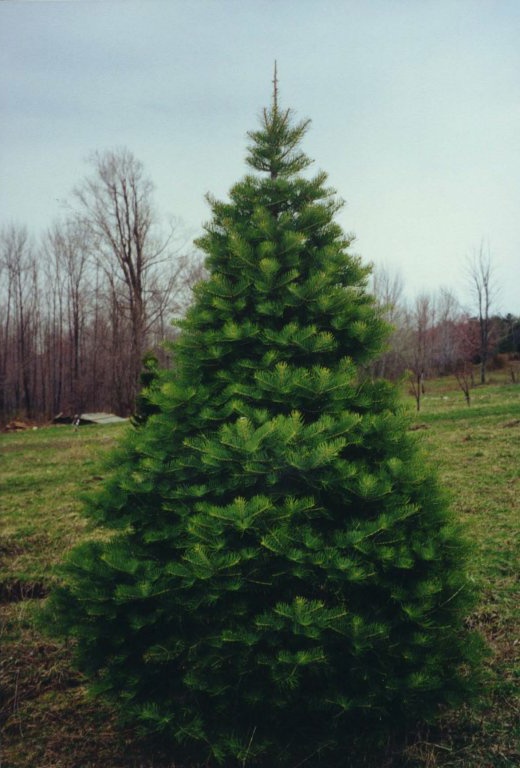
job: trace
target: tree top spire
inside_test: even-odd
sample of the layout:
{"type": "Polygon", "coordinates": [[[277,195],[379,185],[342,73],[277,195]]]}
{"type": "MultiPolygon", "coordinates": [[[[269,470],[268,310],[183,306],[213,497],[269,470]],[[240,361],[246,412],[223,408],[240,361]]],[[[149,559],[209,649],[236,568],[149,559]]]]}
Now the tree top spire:
{"type": "Polygon", "coordinates": [[[274,63],[274,67],[273,88],[273,108],[276,112],[278,108],[278,87],[277,66],[277,62],[275,59],[274,63]]]}
{"type": "Polygon", "coordinates": [[[274,61],[273,89],[272,107],[263,109],[260,130],[247,132],[253,143],[248,148],[249,152],[246,161],[256,170],[268,172],[273,180],[281,176],[286,177],[300,172],[312,162],[303,152],[299,151],[298,146],[309,125],[310,120],[305,120],[295,124],[292,119],[292,109],[279,110],[278,103],[278,85],[277,60],[274,61]]]}

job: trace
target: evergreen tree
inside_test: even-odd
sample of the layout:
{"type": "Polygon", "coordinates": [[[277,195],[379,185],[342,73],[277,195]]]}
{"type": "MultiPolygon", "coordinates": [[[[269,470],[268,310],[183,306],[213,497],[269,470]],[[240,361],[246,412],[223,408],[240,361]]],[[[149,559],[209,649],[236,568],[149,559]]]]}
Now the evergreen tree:
{"type": "Polygon", "coordinates": [[[75,638],[79,666],[91,678],[93,690],[117,704],[124,718],[177,745],[185,745],[192,759],[230,765],[319,763],[348,765],[348,755],[364,733],[371,739],[411,722],[434,716],[442,705],[454,705],[467,695],[479,646],[463,627],[473,596],[464,572],[466,549],[436,481],[412,437],[395,389],[389,383],[364,379],[361,367],[381,349],[387,331],[366,288],[368,270],[348,251],[352,241],[333,220],[340,206],[322,172],[310,179],[301,174],[311,161],[298,149],[308,122],[294,123],[290,111],[280,110],[276,97],[251,138],[247,161],[255,172],[232,187],[229,203],[211,199],[212,217],[197,245],[206,253],[207,280],[199,284],[174,349],[176,365],[149,394],[158,410],[128,436],[113,461],[113,475],[88,512],[115,535],[75,548],[65,566],[63,585],[53,593],[47,614],[61,631],[75,638]]]}
{"type": "Polygon", "coordinates": [[[150,352],[145,355],[142,362],[142,368],[139,381],[139,390],[136,398],[134,410],[132,417],[132,424],[136,427],[142,426],[153,413],[157,413],[160,409],[152,401],[152,392],[159,386],[160,378],[160,371],[158,359],[154,354],[150,352]]]}

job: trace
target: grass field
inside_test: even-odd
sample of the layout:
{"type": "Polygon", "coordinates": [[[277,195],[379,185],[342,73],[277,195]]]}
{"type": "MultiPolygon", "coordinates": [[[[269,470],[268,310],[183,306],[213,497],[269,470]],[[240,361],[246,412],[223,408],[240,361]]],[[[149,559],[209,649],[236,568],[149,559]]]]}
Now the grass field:
{"type": "MultiPolygon", "coordinates": [[[[81,492],[97,487],[103,480],[103,455],[114,445],[125,426],[84,426],[75,434],[70,427],[54,427],[0,435],[0,503],[1,525],[0,552],[0,722],[3,729],[0,768],[174,768],[174,755],[160,757],[138,743],[132,733],[118,731],[112,713],[88,698],[82,678],[70,666],[70,647],[40,635],[34,626],[34,611],[46,594],[54,578],[53,569],[73,543],[92,534],[81,514],[81,492]]],[[[481,602],[470,622],[483,633],[490,648],[488,684],[479,708],[446,714],[437,727],[410,735],[407,744],[389,745],[386,755],[361,764],[375,768],[500,768],[520,765],[519,730],[520,714],[519,677],[520,635],[519,551],[520,511],[520,386],[497,383],[473,389],[470,409],[454,382],[446,379],[430,383],[414,426],[451,496],[454,509],[475,544],[471,573],[482,585],[481,602]]]]}

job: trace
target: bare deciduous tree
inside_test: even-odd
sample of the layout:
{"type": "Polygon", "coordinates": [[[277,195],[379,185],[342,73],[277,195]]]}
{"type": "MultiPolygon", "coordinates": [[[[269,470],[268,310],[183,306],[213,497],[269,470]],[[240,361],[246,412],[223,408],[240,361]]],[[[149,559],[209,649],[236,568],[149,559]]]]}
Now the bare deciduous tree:
{"type": "Polygon", "coordinates": [[[388,322],[392,329],[387,341],[386,348],[372,365],[372,375],[379,377],[387,377],[394,378],[401,374],[403,365],[403,348],[405,344],[406,328],[405,330],[404,285],[400,272],[393,272],[386,266],[373,267],[372,276],[372,291],[382,316],[388,322]]]}
{"type": "Polygon", "coordinates": [[[453,292],[445,287],[441,287],[435,296],[436,312],[435,351],[435,366],[436,372],[442,375],[452,372],[459,358],[457,325],[460,317],[460,308],[458,300],[453,292]]]}
{"type": "Polygon", "coordinates": [[[2,331],[3,341],[3,350],[0,363],[3,389],[2,404],[4,409],[8,407],[16,412],[25,412],[28,416],[32,415],[33,409],[37,329],[38,293],[38,279],[36,260],[26,227],[11,225],[0,232],[0,261],[5,277],[5,318],[2,331]]]}
{"type": "Polygon", "coordinates": [[[85,397],[84,344],[84,333],[87,320],[87,313],[89,286],[90,245],[88,235],[80,221],[71,218],[63,222],[56,223],[46,235],[43,242],[43,250],[46,256],[48,291],[52,299],[52,306],[58,305],[53,312],[53,327],[58,323],[59,345],[56,351],[60,365],[60,384],[56,389],[60,391],[64,385],[67,407],[75,412],[82,412],[85,397]],[[65,380],[63,371],[67,371],[65,380]]]}
{"type": "Polygon", "coordinates": [[[495,295],[495,288],[492,261],[489,247],[482,242],[478,251],[468,260],[467,269],[469,284],[473,294],[478,314],[478,319],[480,332],[479,345],[480,369],[480,384],[486,384],[487,367],[491,350],[492,330],[491,308],[495,295]]]}
{"type": "Polygon", "coordinates": [[[471,404],[472,370],[471,364],[466,360],[461,360],[460,364],[455,369],[455,377],[460,388],[464,395],[466,403],[469,407],[471,404]]]}
{"type": "Polygon", "coordinates": [[[409,378],[411,390],[416,402],[417,411],[420,410],[422,396],[425,390],[424,379],[434,360],[435,346],[436,307],[434,299],[426,294],[422,294],[416,298],[413,309],[408,318],[409,338],[408,360],[409,378]]]}
{"type": "Polygon", "coordinates": [[[158,238],[152,198],[153,184],[145,174],[142,164],[126,148],[117,151],[98,153],[93,157],[94,173],[75,189],[75,196],[79,204],[79,214],[90,235],[110,291],[112,309],[116,308],[119,322],[125,316],[130,324],[128,365],[123,373],[130,384],[126,409],[131,409],[138,386],[142,358],[146,350],[148,333],[155,320],[163,316],[176,288],[182,283],[181,273],[188,268],[188,258],[171,252],[175,234],[173,228],[167,237],[158,238]]]}

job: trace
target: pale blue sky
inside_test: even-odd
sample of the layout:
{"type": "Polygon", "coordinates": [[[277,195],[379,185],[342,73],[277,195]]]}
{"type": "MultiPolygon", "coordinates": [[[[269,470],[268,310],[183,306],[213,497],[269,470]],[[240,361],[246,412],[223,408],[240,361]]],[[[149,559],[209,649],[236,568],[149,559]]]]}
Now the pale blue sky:
{"type": "Polygon", "coordinates": [[[259,111],[270,102],[273,61],[278,60],[281,103],[313,121],[303,146],[347,204],[337,219],[344,229],[357,235],[356,251],[369,261],[401,271],[409,296],[446,285],[466,300],[464,264],[484,239],[490,246],[500,293],[495,309],[520,313],[520,0],[124,0],[0,1],[0,224],[25,223],[36,237],[64,212],[60,204],[89,170],[85,160],[93,151],[126,146],[143,162],[156,187],[156,206],[162,213],[178,216],[195,235],[208,217],[205,192],[224,198],[232,184],[247,172],[244,162],[247,130],[256,128],[259,111]]]}

